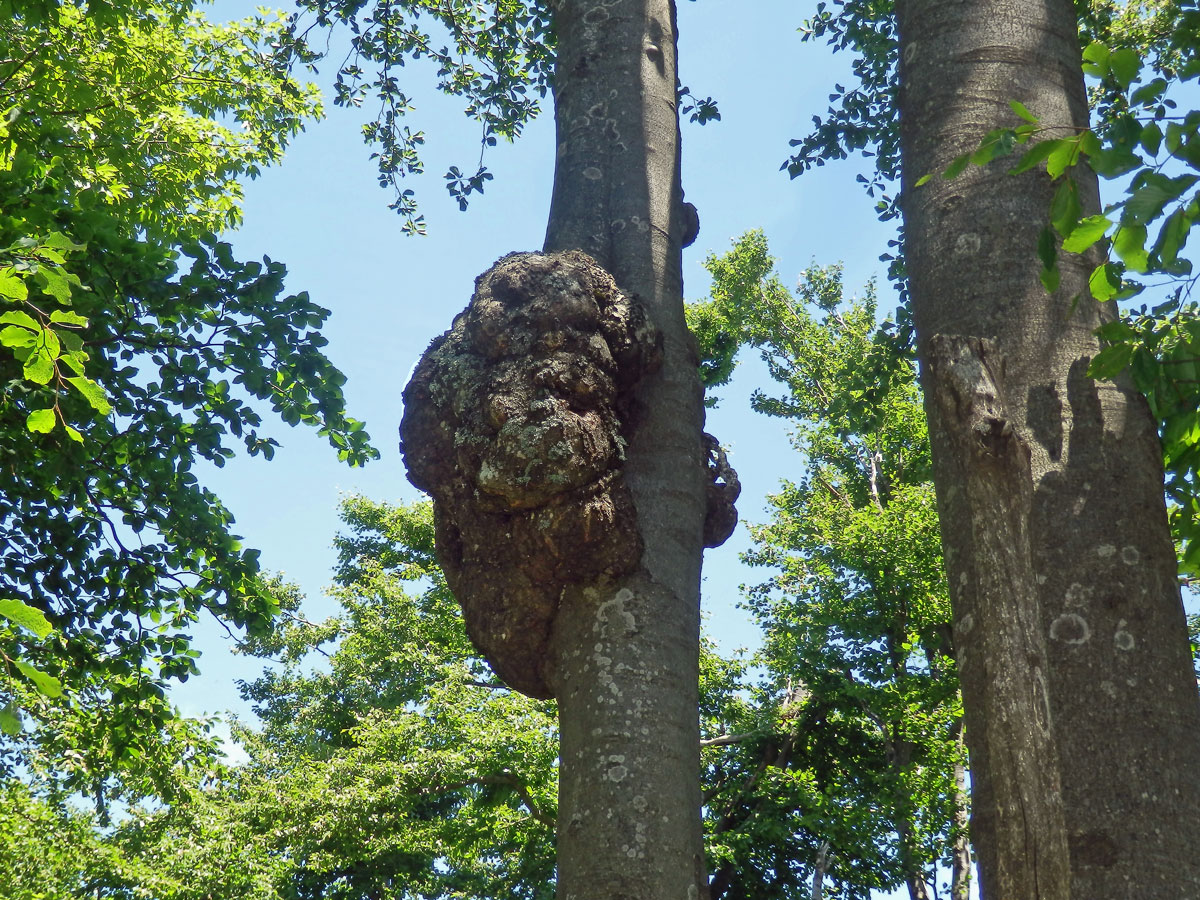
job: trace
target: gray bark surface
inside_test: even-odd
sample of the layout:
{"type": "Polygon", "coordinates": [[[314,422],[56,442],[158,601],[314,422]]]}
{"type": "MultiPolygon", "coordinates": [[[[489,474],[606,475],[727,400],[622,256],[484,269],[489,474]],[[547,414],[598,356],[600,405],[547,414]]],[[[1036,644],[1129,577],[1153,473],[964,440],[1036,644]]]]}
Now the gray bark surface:
{"type": "MultiPolygon", "coordinates": [[[[1043,171],[1009,177],[1005,161],[915,186],[922,175],[939,172],[992,128],[1016,123],[1008,101],[1017,100],[1064,134],[1088,123],[1073,9],[1066,0],[899,0],[906,256],[931,426],[937,488],[960,659],[974,790],[973,823],[984,897],[990,900],[1071,896],[1075,900],[1140,897],[1175,900],[1200,897],[1200,715],[1163,496],[1160,448],[1150,412],[1126,379],[1098,383],[1086,377],[1087,363],[1099,349],[1093,331],[1109,314],[1087,295],[1086,278],[1097,259],[1061,256],[1062,284],[1052,296],[1040,285],[1035,248],[1055,188],[1043,171]],[[1004,407],[999,417],[1013,430],[1003,441],[1029,455],[1025,489],[986,491],[969,418],[945,403],[946,388],[932,359],[938,337],[990,341],[1004,407]],[[1049,792],[1058,781],[1062,797],[1034,798],[1039,815],[1030,820],[1025,786],[1002,784],[1032,767],[1045,769],[1049,792]],[[1062,852],[1054,810],[1058,804],[1069,847],[1069,895],[1058,873],[1040,875],[1062,852]],[[1018,695],[1041,679],[1049,689],[1049,733],[1034,725],[1038,702],[1018,695]],[[1018,861],[1021,831],[1029,836],[1023,854],[1037,853],[1038,873],[1018,861]],[[1026,541],[1009,556],[999,534],[1026,541]]],[[[1099,211],[1096,178],[1076,172],[1084,216],[1099,211]]]]}
{"type": "Polygon", "coordinates": [[[554,623],[548,677],[559,705],[561,730],[558,889],[560,900],[696,900],[707,895],[700,815],[698,700],[699,585],[707,477],[701,437],[703,414],[696,355],[684,322],[680,249],[683,229],[679,163],[674,4],[669,0],[561,0],[552,4],[558,45],[555,84],[557,159],[545,251],[584,250],[612,274],[621,289],[637,296],[663,335],[663,366],[636,387],[624,476],[632,494],[644,550],[637,572],[614,583],[604,581],[567,590],[554,623]]]}

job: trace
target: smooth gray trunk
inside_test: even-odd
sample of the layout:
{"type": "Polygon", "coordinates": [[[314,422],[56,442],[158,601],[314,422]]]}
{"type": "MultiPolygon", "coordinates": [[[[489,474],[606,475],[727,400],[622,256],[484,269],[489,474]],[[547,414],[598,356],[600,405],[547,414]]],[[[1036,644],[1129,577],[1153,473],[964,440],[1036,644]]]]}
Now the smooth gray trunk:
{"type": "Polygon", "coordinates": [[[554,626],[550,678],[559,705],[561,730],[560,805],[558,820],[558,896],[564,900],[693,900],[707,896],[700,816],[698,701],[699,586],[705,501],[705,473],[701,439],[703,412],[695,352],[684,322],[681,275],[681,210],[674,4],[668,0],[561,0],[553,5],[558,46],[555,87],[557,158],[546,251],[581,249],[602,263],[624,291],[638,295],[664,336],[664,365],[639,385],[624,473],[634,497],[644,549],[639,572],[619,582],[585,586],[564,597],[554,626]]]}
{"type": "MultiPolygon", "coordinates": [[[[1188,900],[1200,894],[1200,715],[1163,496],[1160,446],[1148,408],[1125,379],[1098,383],[1086,377],[1087,362],[1099,349],[1093,331],[1108,314],[1087,296],[1086,278],[1096,259],[1063,256],[1061,288],[1051,296],[1040,285],[1035,248],[1055,188],[1042,171],[1009,177],[1005,161],[916,187],[919,177],[938,172],[992,128],[1016,123],[1008,101],[1017,100],[1064,134],[1087,124],[1074,11],[1067,0],[898,0],[906,253],[928,411],[972,767],[974,838],[986,900],[1035,898],[1188,900]]],[[[1076,172],[1084,216],[1099,211],[1096,179],[1076,172]]]]}

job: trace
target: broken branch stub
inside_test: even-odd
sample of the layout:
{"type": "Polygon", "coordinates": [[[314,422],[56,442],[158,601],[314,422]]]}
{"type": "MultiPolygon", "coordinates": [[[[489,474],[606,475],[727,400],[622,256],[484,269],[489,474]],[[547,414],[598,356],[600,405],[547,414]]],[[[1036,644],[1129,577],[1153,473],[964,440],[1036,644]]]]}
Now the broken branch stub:
{"type": "Polygon", "coordinates": [[[585,253],[569,251],[555,254],[518,253],[505,256],[479,278],[469,306],[426,351],[405,390],[400,442],[411,483],[433,496],[437,553],[448,583],[462,606],[467,632],[501,678],[514,689],[539,699],[553,696],[543,673],[552,624],[565,586],[624,576],[640,565],[642,545],[631,494],[622,477],[626,424],[634,384],[661,364],[661,336],[636,300],[622,293],[606,270],[585,253]]]}

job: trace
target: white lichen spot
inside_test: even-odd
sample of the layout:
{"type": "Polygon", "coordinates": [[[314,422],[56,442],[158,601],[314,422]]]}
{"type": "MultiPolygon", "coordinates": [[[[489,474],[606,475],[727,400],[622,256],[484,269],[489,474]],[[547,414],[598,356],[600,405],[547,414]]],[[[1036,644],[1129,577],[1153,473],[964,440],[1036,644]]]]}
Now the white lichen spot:
{"type": "Polygon", "coordinates": [[[625,609],[625,604],[634,598],[634,594],[629,588],[622,588],[610,599],[599,605],[596,611],[596,616],[592,631],[597,632],[607,631],[607,627],[610,623],[614,624],[619,623],[627,634],[635,633],[637,629],[636,620],[633,614],[625,609]]]}
{"type": "Polygon", "coordinates": [[[597,167],[586,167],[582,173],[583,177],[589,180],[600,180],[603,176],[602,170],[597,167]]]}
{"type": "Polygon", "coordinates": [[[960,587],[965,587],[967,584],[969,579],[966,570],[960,573],[959,579],[959,583],[960,587]]]}
{"type": "Polygon", "coordinates": [[[917,56],[918,41],[910,41],[905,48],[903,57],[905,64],[911,64],[917,56]]]}
{"type": "Polygon", "coordinates": [[[960,634],[965,635],[970,633],[974,626],[974,620],[972,614],[966,614],[958,621],[958,630],[960,634]]]}
{"type": "Polygon", "coordinates": [[[687,895],[687,900],[698,900],[699,896],[698,888],[694,883],[688,886],[687,895]]]}
{"type": "Polygon", "coordinates": [[[982,243],[980,236],[978,234],[970,232],[966,232],[959,235],[955,243],[954,253],[961,255],[976,255],[980,251],[982,243]]]}
{"type": "Polygon", "coordinates": [[[638,853],[637,848],[630,848],[626,851],[626,855],[630,858],[636,858],[638,853]]]}
{"type": "Polygon", "coordinates": [[[1136,547],[1129,545],[1121,549],[1121,558],[1124,563],[1129,566],[1134,566],[1138,564],[1140,560],[1140,554],[1136,547]]]}
{"type": "Polygon", "coordinates": [[[1133,650],[1136,644],[1135,638],[1125,627],[1127,623],[1125,619],[1118,620],[1118,628],[1114,635],[1114,646],[1119,650],[1127,652],[1133,650]]]}
{"type": "Polygon", "coordinates": [[[1093,587],[1089,586],[1085,586],[1079,583],[1072,583],[1069,587],[1064,598],[1065,605],[1069,607],[1084,607],[1088,605],[1094,591],[1093,587]]]}
{"type": "Polygon", "coordinates": [[[1101,544],[1096,549],[1096,553],[1100,558],[1105,559],[1113,556],[1117,552],[1115,546],[1108,544],[1101,544]]]}
{"type": "Polygon", "coordinates": [[[1037,584],[1041,585],[1045,584],[1047,580],[1047,576],[1043,574],[1036,575],[1036,580],[1037,584]]]}
{"type": "Polygon", "coordinates": [[[1112,699],[1116,699],[1117,695],[1117,690],[1113,682],[1104,679],[1100,684],[1101,689],[1112,699]]]}
{"type": "Polygon", "coordinates": [[[1054,620],[1050,627],[1050,638],[1071,645],[1080,645],[1087,642],[1090,638],[1090,627],[1083,617],[1075,613],[1064,613],[1054,620]]]}
{"type": "Polygon", "coordinates": [[[634,808],[640,812],[648,806],[646,798],[642,795],[636,795],[632,798],[631,802],[634,808]]]}

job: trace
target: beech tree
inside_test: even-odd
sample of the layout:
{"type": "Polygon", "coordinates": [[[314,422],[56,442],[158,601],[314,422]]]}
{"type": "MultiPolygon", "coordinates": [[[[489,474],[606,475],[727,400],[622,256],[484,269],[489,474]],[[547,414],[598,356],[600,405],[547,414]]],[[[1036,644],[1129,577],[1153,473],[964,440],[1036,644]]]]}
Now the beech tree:
{"type": "MultiPolygon", "coordinates": [[[[1200,714],[1163,495],[1162,453],[1153,417],[1125,374],[1097,381],[1087,371],[1101,347],[1095,331],[1113,316],[1088,293],[1096,257],[1070,256],[1059,259],[1060,283],[1043,285],[1037,265],[1027,264],[1057,192],[1040,166],[1012,176],[1003,165],[970,167],[955,179],[928,178],[1023,109],[1066,135],[1089,125],[1076,23],[1071,4],[986,2],[963,6],[906,0],[898,3],[905,257],[922,365],[955,626],[954,643],[963,690],[974,799],[972,824],[986,897],[1116,898],[1136,889],[1157,897],[1192,897],[1200,884],[1195,852],[1200,804],[1200,714]]],[[[1095,175],[1077,170],[1069,199],[1085,217],[1100,212],[1095,175]]]]}
{"type": "Polygon", "coordinates": [[[405,393],[404,450],[413,482],[433,493],[440,560],[465,612],[468,630],[504,679],[527,693],[556,698],[561,722],[557,892],[561,898],[705,896],[707,889],[700,820],[698,701],[699,579],[710,493],[696,350],[684,322],[680,255],[686,224],[680,184],[675,9],[671,0],[563,1],[550,4],[556,48],[553,82],[558,149],[545,256],[506,259],[479,279],[472,305],[445,337],[434,342],[405,393]],[[626,322],[615,338],[606,323],[593,340],[580,331],[599,304],[601,322],[626,322]],[[513,384],[515,370],[536,350],[527,392],[513,384]],[[597,339],[609,343],[592,358],[597,339]]]}

